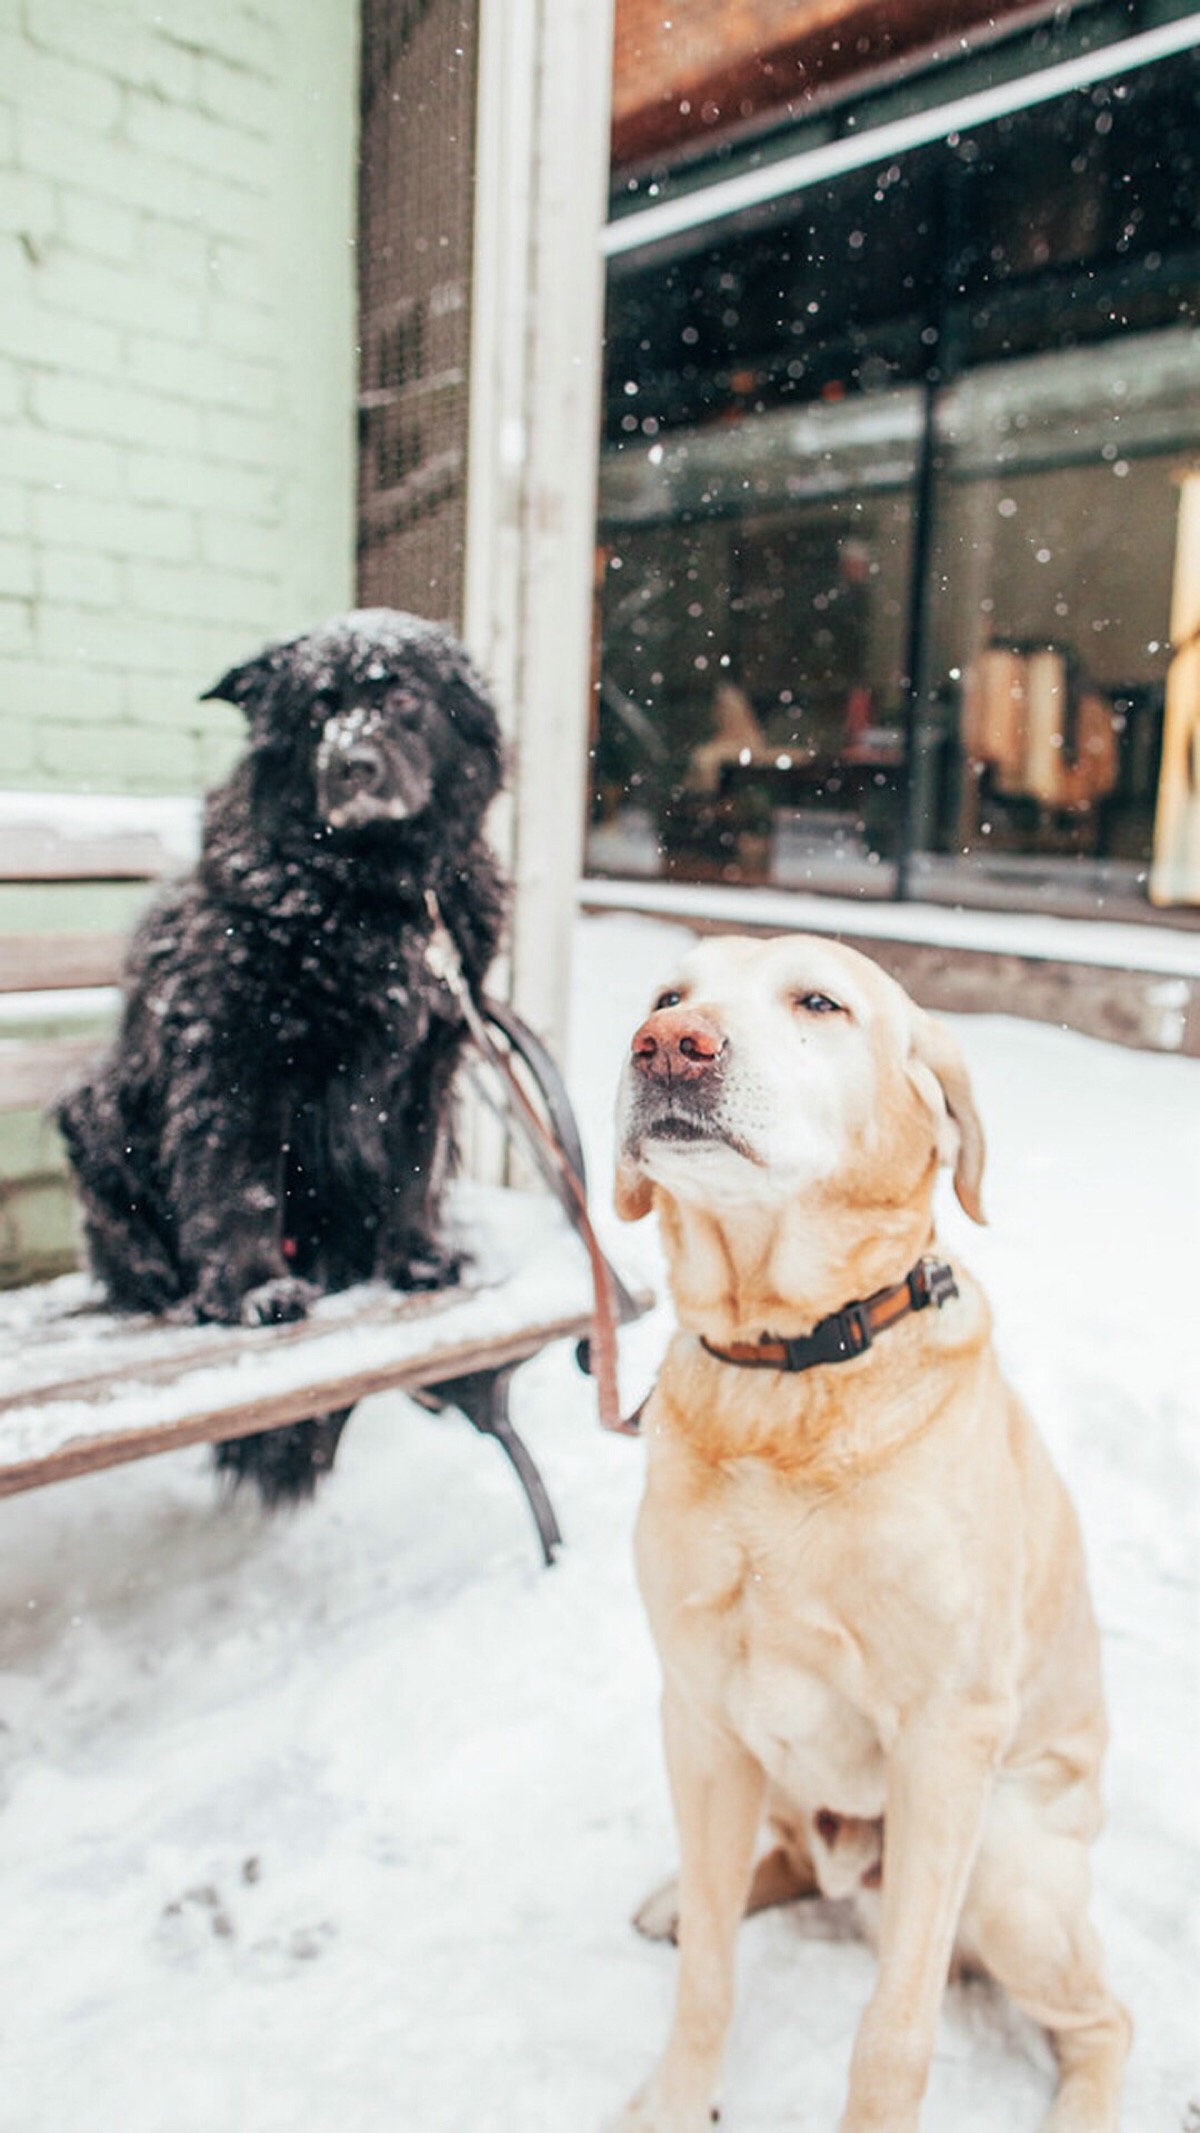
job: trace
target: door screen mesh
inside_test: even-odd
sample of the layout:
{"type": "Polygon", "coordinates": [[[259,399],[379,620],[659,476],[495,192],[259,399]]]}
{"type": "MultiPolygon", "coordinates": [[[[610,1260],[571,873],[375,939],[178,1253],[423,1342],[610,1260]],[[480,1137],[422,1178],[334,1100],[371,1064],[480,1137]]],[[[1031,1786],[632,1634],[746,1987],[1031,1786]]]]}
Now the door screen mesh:
{"type": "Polygon", "coordinates": [[[461,0],[363,0],[359,246],[360,382],[358,522],[358,595],[362,605],[394,605],[462,627],[477,32],[476,7],[461,0]]]}

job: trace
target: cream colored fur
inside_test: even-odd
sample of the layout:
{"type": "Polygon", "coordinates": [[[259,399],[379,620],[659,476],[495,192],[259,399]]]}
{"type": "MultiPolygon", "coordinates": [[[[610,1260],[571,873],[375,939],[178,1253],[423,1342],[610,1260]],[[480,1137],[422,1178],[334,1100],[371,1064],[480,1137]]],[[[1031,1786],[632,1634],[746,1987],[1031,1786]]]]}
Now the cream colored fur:
{"type": "Polygon", "coordinates": [[[956,1300],[901,1319],[856,1360],[792,1375],[718,1361],[700,1345],[804,1334],[823,1316],[898,1280],[934,1245],[933,1192],[939,1164],[952,1165],[959,1200],[978,1221],[985,1143],[955,1040],[867,958],[821,939],[708,940],[685,956],[640,1033],[622,1084],[617,1204],[627,1219],[658,1212],[679,1324],[645,1417],[648,1471],[635,1540],[639,1582],[662,1661],[664,1738],[680,1844],[679,1887],[651,1901],[647,1930],[679,1933],[676,2011],[663,2058],[611,2133],[708,2133],[732,2008],[734,1936],[744,1909],[822,1888],[873,1909],[878,1981],[853,2047],[842,2133],[916,2133],[944,1987],[955,1954],[996,1978],[1053,2038],[1063,2078],[1046,2127],[1056,2133],[1115,2133],[1130,2024],[1109,1990],[1088,1913],[1089,1849],[1101,1819],[1099,1772],[1106,1735],[1098,1645],[1075,1514],[1033,1424],[998,1370],[984,1295],[960,1265],[956,1300]]]}

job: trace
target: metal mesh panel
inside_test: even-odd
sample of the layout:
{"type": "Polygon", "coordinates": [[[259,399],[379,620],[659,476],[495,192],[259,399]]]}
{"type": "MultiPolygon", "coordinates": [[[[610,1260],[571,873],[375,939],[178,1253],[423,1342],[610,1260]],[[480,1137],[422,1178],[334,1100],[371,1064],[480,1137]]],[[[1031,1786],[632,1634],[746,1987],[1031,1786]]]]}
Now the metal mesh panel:
{"type": "Polygon", "coordinates": [[[401,607],[462,627],[477,27],[474,0],[364,0],[360,188],[359,601],[401,607]]]}

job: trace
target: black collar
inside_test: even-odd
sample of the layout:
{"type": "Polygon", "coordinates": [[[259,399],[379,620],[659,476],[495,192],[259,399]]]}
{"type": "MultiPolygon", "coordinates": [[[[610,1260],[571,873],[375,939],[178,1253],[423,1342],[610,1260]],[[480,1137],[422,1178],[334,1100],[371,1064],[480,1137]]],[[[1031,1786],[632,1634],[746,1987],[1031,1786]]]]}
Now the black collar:
{"type": "Polygon", "coordinates": [[[923,1257],[903,1280],[820,1320],[808,1336],[786,1338],[764,1335],[758,1343],[736,1342],[722,1347],[701,1336],[701,1344],[715,1359],[745,1367],[798,1373],[817,1366],[852,1360],[871,1346],[875,1336],[908,1314],[931,1306],[939,1308],[959,1293],[952,1270],[946,1263],[923,1257]]]}

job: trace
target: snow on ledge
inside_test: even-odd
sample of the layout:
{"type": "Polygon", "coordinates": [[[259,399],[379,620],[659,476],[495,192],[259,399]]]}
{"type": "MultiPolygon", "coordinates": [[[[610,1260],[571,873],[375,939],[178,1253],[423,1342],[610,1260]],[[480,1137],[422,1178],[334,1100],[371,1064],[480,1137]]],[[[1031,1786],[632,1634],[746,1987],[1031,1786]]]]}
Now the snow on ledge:
{"type": "Polygon", "coordinates": [[[1102,921],[1064,919],[1033,914],[969,910],[924,903],[865,902],[775,889],[590,878],[579,883],[578,902],[589,910],[627,911],[685,921],[700,920],[908,942],[980,952],[1181,977],[1200,977],[1200,932],[1102,921]]]}

